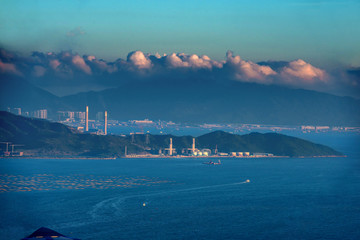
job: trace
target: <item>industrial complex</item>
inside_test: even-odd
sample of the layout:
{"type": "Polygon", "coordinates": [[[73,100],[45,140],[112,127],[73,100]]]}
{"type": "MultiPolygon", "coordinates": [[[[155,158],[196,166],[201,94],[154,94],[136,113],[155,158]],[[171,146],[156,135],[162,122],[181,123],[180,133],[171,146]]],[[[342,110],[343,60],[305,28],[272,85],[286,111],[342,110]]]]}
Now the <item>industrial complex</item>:
{"type": "MultiPolygon", "coordinates": [[[[155,121],[147,119],[141,120],[130,120],[122,122],[117,120],[108,120],[108,111],[92,113],[95,118],[90,119],[90,110],[89,106],[85,106],[84,112],[58,111],[58,118],[56,122],[62,123],[72,128],[74,132],[86,134],[103,135],[113,134],[128,138],[128,142],[121,154],[127,157],[231,157],[246,158],[275,157],[270,153],[261,153],[251,152],[246,149],[240,149],[234,148],[229,152],[225,152],[218,150],[217,146],[218,142],[215,141],[210,150],[209,145],[203,145],[202,142],[196,143],[196,138],[187,139],[185,144],[179,144],[176,139],[174,144],[172,136],[180,135],[184,136],[199,136],[214,131],[220,130],[234,134],[238,134],[256,131],[263,132],[300,131],[304,133],[317,133],[333,131],[340,132],[360,132],[360,128],[356,127],[326,126],[279,126],[252,124],[190,124],[181,124],[168,121],[163,121],[159,120],[155,121]],[[168,135],[155,145],[150,143],[151,135],[168,135]],[[142,153],[131,151],[134,146],[143,149],[142,153]],[[202,147],[197,148],[196,144],[202,147]],[[108,128],[110,126],[110,133],[108,128]]],[[[21,156],[24,154],[21,150],[22,145],[17,142],[9,142],[5,139],[0,144],[0,151],[2,156],[21,156]]],[[[18,115],[43,119],[47,119],[47,110],[43,109],[37,110],[30,113],[22,110],[21,108],[9,108],[8,111],[18,115]]]]}
{"type": "Polygon", "coordinates": [[[127,147],[125,147],[125,157],[133,158],[138,157],[234,157],[249,158],[272,157],[276,157],[270,153],[262,153],[240,152],[231,152],[227,153],[218,151],[217,146],[214,150],[206,148],[200,149],[196,148],[196,140],[194,137],[192,140],[192,144],[191,148],[184,148],[178,149],[173,146],[173,139],[169,137],[169,143],[168,147],[164,148],[160,148],[157,153],[151,152],[140,154],[127,154],[127,147]]]}

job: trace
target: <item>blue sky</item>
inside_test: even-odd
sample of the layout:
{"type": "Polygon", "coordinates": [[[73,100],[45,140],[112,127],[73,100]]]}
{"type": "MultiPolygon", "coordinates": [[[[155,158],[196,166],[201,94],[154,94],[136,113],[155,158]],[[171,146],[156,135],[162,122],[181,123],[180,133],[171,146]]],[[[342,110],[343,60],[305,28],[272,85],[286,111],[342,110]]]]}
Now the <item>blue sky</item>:
{"type": "Polygon", "coordinates": [[[114,60],[119,57],[125,58],[130,51],[140,50],[146,53],[172,53],[184,52],[188,54],[205,54],[216,60],[223,60],[227,50],[232,50],[243,58],[254,61],[279,60],[291,61],[299,58],[323,68],[334,68],[338,66],[360,66],[360,1],[333,0],[321,1],[261,1],[240,0],[234,1],[144,1],[134,0],[130,1],[56,0],[3,0],[0,10],[0,47],[19,52],[72,50],[80,54],[91,54],[107,60],[114,60]]]}

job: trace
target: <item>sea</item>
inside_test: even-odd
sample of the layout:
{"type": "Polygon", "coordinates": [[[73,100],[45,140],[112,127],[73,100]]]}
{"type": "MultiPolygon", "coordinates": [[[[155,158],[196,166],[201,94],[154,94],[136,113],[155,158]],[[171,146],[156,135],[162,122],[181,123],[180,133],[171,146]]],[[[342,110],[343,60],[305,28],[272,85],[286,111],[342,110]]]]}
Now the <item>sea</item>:
{"type": "Polygon", "coordinates": [[[0,239],[20,239],[30,234],[40,227],[47,227],[70,237],[75,237],[84,240],[129,239],[314,239],[360,239],[360,136],[356,134],[315,134],[303,136],[315,142],[328,145],[347,155],[347,157],[331,158],[261,158],[257,159],[221,158],[222,165],[206,165],[207,158],[119,159],[31,159],[13,158],[0,159],[0,239]]]}

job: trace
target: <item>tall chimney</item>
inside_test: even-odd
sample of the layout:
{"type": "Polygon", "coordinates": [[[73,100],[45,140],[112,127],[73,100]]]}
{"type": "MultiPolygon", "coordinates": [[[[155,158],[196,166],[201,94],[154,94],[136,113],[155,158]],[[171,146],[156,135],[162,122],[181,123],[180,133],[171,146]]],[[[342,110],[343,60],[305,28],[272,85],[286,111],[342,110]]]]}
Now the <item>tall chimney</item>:
{"type": "Polygon", "coordinates": [[[173,151],[172,140],[172,138],[170,138],[170,142],[169,151],[169,155],[171,156],[173,151]]]}
{"type": "Polygon", "coordinates": [[[192,152],[194,155],[195,151],[195,138],[193,138],[192,148],[192,152]]]}
{"type": "Polygon", "coordinates": [[[87,133],[89,131],[88,124],[88,119],[89,121],[88,116],[88,114],[89,110],[87,105],[86,108],[86,120],[84,121],[86,121],[85,125],[86,123],[85,127],[86,125],[85,130],[87,133]]]}
{"type": "Polygon", "coordinates": [[[104,130],[104,134],[107,135],[107,111],[105,111],[105,123],[104,130]]]}

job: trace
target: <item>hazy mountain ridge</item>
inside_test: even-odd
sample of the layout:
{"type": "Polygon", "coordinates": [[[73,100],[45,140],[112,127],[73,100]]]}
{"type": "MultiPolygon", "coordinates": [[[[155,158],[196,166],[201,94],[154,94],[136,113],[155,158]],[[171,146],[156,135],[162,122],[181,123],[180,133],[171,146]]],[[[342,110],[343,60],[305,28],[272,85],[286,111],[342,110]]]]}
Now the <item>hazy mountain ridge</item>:
{"type": "Polygon", "coordinates": [[[39,88],[28,82],[22,78],[18,77],[8,77],[0,78],[0,109],[5,110],[9,107],[13,108],[18,107],[28,110],[28,111],[40,109],[47,109],[50,111],[54,110],[61,108],[65,108],[68,106],[64,106],[62,100],[58,97],[45,90],[39,88]]]}
{"type": "Polygon", "coordinates": [[[43,108],[48,109],[49,115],[56,119],[56,111],[84,111],[86,104],[90,109],[90,117],[94,117],[97,112],[108,110],[110,118],[122,120],[149,118],[155,120],[161,119],[178,122],[203,123],[248,123],[294,125],[360,126],[360,100],[307,90],[287,88],[273,85],[269,86],[252,83],[206,81],[200,80],[185,84],[179,80],[161,80],[153,82],[137,82],[124,85],[120,87],[96,92],[91,91],[63,97],[58,97],[46,91],[34,86],[20,78],[1,80],[0,108],[4,110],[8,107],[20,107],[26,110],[34,110],[43,108]]]}
{"type": "Polygon", "coordinates": [[[251,123],[297,125],[339,125],[360,126],[360,101],[349,97],[341,97],[319,92],[275,86],[268,86],[251,83],[244,83],[234,82],[225,84],[214,82],[205,85],[200,82],[187,85],[157,82],[159,83],[144,83],[140,86],[136,84],[131,84],[114,89],[110,89],[98,92],[83,93],[61,98],[67,105],[77,103],[78,108],[87,104],[95,112],[108,109],[111,117],[115,119],[144,119],[142,118],[169,120],[177,122],[216,123],[251,123]]]}

